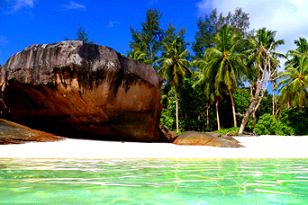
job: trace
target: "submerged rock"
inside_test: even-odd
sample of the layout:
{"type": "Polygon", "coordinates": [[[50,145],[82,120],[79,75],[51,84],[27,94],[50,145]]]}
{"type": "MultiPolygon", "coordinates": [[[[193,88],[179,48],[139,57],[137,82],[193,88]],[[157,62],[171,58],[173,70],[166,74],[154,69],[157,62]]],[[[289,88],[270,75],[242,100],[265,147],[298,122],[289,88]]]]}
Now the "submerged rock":
{"type": "Polygon", "coordinates": [[[158,126],[161,111],[160,96],[161,79],[154,69],[124,57],[110,48],[93,44],[85,44],[80,41],[65,41],[53,44],[33,45],[14,55],[8,60],[1,70],[0,83],[3,104],[0,102],[0,109],[5,117],[28,126],[64,136],[108,140],[121,140],[155,142],[165,140],[158,126]]]}
{"type": "Polygon", "coordinates": [[[242,145],[240,145],[239,141],[230,136],[224,136],[216,133],[208,132],[201,132],[189,131],[181,134],[182,135],[177,136],[173,142],[174,144],[181,145],[202,145],[206,146],[223,147],[234,147],[234,148],[238,147],[242,147],[242,145]]]}
{"type": "Polygon", "coordinates": [[[0,131],[1,129],[0,136],[0,144],[20,144],[28,142],[34,142],[32,141],[39,142],[48,142],[61,140],[64,138],[36,130],[31,129],[27,127],[2,119],[0,119],[0,131]]]}

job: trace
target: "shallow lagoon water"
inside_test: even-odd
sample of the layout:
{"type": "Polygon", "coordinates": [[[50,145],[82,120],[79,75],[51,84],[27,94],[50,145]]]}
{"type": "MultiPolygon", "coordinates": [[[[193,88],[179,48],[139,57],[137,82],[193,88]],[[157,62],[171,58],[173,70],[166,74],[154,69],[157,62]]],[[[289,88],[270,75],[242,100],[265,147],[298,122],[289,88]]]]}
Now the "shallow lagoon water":
{"type": "Polygon", "coordinates": [[[178,204],[195,204],[199,205],[214,204],[304,204],[308,204],[308,159],[285,159],[281,160],[271,159],[258,160],[254,159],[248,160],[178,160],[172,159],[168,160],[150,159],[143,160],[95,159],[11,159],[0,159],[0,204],[32,203],[37,204],[178,204]]]}

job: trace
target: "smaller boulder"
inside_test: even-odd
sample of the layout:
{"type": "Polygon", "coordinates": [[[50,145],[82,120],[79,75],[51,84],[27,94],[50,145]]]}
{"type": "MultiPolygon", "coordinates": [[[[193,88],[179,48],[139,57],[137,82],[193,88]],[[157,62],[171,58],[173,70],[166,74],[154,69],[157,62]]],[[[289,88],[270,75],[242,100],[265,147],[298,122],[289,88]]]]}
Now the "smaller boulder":
{"type": "Polygon", "coordinates": [[[64,138],[57,136],[44,132],[32,129],[29,128],[10,121],[2,119],[0,119],[0,131],[1,129],[0,136],[0,145],[3,144],[22,144],[28,142],[49,142],[56,141],[64,139],[64,138]]]}
{"type": "Polygon", "coordinates": [[[159,127],[163,135],[167,140],[169,142],[173,142],[174,140],[177,136],[176,137],[176,132],[174,131],[167,130],[169,129],[164,126],[165,125],[160,124],[159,127]]]}
{"type": "Polygon", "coordinates": [[[189,131],[183,133],[176,137],[173,143],[179,145],[192,145],[207,146],[222,147],[235,148],[242,147],[242,146],[239,141],[230,136],[224,136],[217,133],[207,132],[201,132],[189,131]]]}

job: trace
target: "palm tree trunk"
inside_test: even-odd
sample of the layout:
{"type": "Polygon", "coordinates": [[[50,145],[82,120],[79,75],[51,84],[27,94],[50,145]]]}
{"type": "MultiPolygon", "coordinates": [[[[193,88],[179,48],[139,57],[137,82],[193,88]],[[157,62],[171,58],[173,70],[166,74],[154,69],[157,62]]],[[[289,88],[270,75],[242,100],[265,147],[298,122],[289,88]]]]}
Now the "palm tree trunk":
{"type": "Polygon", "coordinates": [[[234,123],[234,127],[237,127],[236,113],[234,100],[233,97],[231,90],[229,90],[229,94],[232,106],[233,118],[234,123]]]}
{"type": "Polygon", "coordinates": [[[179,133],[179,107],[178,96],[177,92],[175,92],[176,104],[176,132],[179,133]]]}
{"type": "MultiPolygon", "coordinates": [[[[259,96],[262,89],[262,87],[265,77],[266,73],[264,70],[261,78],[259,82],[257,83],[256,90],[253,96],[252,97],[251,102],[242,120],[238,134],[238,135],[242,135],[247,123],[249,119],[250,114],[255,110],[256,112],[256,108],[258,104],[260,96],[259,96]]],[[[261,98],[262,99],[263,95],[261,98]]]]}
{"type": "Polygon", "coordinates": [[[220,125],[219,110],[219,106],[218,108],[219,104],[219,102],[217,99],[215,105],[216,106],[216,110],[217,124],[218,130],[222,129],[221,128],[220,125]]]}
{"type": "Polygon", "coordinates": [[[291,101],[292,100],[288,99],[287,104],[287,108],[290,109],[291,107],[291,101]]]}
{"type": "Polygon", "coordinates": [[[276,82],[272,81],[272,93],[273,91],[272,96],[272,115],[275,116],[276,109],[275,111],[276,108],[275,95],[275,83],[276,82]]]}
{"type": "Polygon", "coordinates": [[[242,121],[238,134],[239,135],[241,135],[242,134],[249,119],[250,114],[252,113],[255,106],[257,102],[256,100],[253,100],[250,105],[248,109],[247,109],[242,121]]]}
{"type": "Polygon", "coordinates": [[[209,129],[209,107],[207,104],[206,109],[206,127],[208,131],[209,129]]]}
{"type": "Polygon", "coordinates": [[[256,109],[254,108],[252,112],[253,122],[254,128],[256,125],[257,120],[256,113],[256,109]]]}

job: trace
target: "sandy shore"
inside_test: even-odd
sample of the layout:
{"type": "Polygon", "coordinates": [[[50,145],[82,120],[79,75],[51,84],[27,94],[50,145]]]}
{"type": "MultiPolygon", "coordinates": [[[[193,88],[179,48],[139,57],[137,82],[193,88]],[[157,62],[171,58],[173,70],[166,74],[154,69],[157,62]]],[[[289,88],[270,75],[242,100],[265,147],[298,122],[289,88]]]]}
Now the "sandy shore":
{"type": "Polygon", "coordinates": [[[236,137],[241,143],[245,147],[241,148],[220,148],[204,146],[182,146],[166,143],[145,143],[97,141],[84,140],[66,139],[62,141],[54,142],[44,142],[30,143],[18,145],[0,145],[0,158],[93,158],[97,159],[102,158],[308,158],[308,136],[293,137],[273,136],[261,136],[259,137],[236,137]]]}

